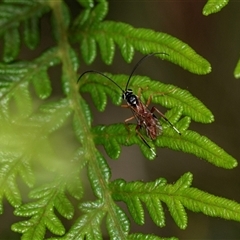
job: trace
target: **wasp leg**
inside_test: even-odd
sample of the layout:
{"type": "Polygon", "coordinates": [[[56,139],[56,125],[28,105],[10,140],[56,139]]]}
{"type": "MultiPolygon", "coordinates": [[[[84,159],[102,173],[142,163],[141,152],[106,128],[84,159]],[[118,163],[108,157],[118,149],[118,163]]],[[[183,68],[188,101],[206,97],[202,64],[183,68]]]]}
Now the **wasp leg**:
{"type": "Polygon", "coordinates": [[[177,87],[174,87],[174,88],[166,92],[161,92],[153,94],[156,95],[154,96],[159,95],[163,96],[168,94],[173,93],[176,91],[177,87]]]}
{"type": "MultiPolygon", "coordinates": [[[[127,122],[131,121],[131,120],[135,119],[135,116],[132,116],[132,117],[125,119],[124,122],[125,126],[129,133],[130,133],[130,130],[127,122]]],[[[129,105],[121,105],[121,107],[128,108],[129,108],[129,105]]]]}
{"type": "MultiPolygon", "coordinates": [[[[124,121],[125,126],[129,133],[130,133],[130,130],[127,122],[131,121],[131,120],[135,119],[135,116],[131,116],[133,117],[128,118],[125,120],[124,121]]],[[[130,108],[130,106],[125,104],[126,105],[121,105],[121,107],[126,108],[130,108]]]]}
{"type": "Polygon", "coordinates": [[[135,117],[135,116],[133,116],[125,120],[124,121],[126,128],[128,128],[129,131],[128,123],[126,123],[136,118],[135,117]]]}
{"type": "Polygon", "coordinates": [[[146,107],[148,107],[151,102],[152,98],[152,96],[150,95],[146,104],[146,107]]]}
{"type": "Polygon", "coordinates": [[[147,142],[140,132],[139,131],[140,127],[141,129],[141,125],[137,125],[135,129],[136,132],[141,139],[145,144],[152,152],[156,157],[156,154],[149,144],[147,142]]]}
{"type": "Polygon", "coordinates": [[[138,93],[137,95],[140,99],[143,89],[141,87],[138,89],[138,93]]]}
{"type": "MultiPolygon", "coordinates": [[[[175,91],[176,87],[171,90],[165,93],[163,92],[164,93],[159,93],[155,95],[162,95],[170,93],[175,91]]],[[[152,100],[152,96],[150,95],[146,104],[146,107],[148,107],[152,100]]],[[[162,113],[160,114],[161,116],[166,118],[162,113]]]]}
{"type": "MultiPolygon", "coordinates": [[[[146,107],[148,107],[151,102],[152,98],[152,96],[149,96],[148,100],[146,104],[146,107]]],[[[140,99],[142,91],[142,88],[139,88],[138,93],[138,98],[140,99]]]]}
{"type": "MultiPolygon", "coordinates": [[[[129,118],[124,121],[125,127],[130,135],[130,129],[128,125],[130,124],[126,123],[134,119],[136,117],[133,116],[129,118]]],[[[128,136],[128,138],[129,138],[129,137],[128,136]]],[[[128,142],[128,139],[127,140],[128,142]]]]}
{"type": "MultiPolygon", "coordinates": [[[[140,138],[145,144],[152,152],[156,157],[156,154],[152,148],[147,142],[140,132],[139,131],[141,127],[141,124],[138,124],[135,129],[135,130],[137,134],[140,138]]],[[[135,119],[135,116],[133,116],[129,118],[124,121],[126,129],[127,129],[130,134],[130,129],[127,122],[131,121],[131,120],[135,119]]]]}
{"type": "Polygon", "coordinates": [[[168,122],[171,127],[180,135],[181,135],[181,132],[167,119],[163,113],[159,111],[156,107],[152,107],[150,111],[152,112],[150,113],[154,113],[154,111],[158,112],[158,114],[160,114],[164,120],[168,122]]]}

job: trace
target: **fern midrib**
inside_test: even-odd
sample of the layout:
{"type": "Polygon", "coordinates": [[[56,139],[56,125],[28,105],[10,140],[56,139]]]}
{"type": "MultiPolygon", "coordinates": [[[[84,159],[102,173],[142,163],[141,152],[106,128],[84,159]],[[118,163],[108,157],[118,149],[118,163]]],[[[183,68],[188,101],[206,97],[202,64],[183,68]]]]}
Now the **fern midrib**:
{"type": "MultiPolygon", "coordinates": [[[[45,225],[45,218],[48,218],[49,212],[53,212],[54,201],[56,196],[62,191],[62,187],[64,183],[60,180],[62,179],[58,179],[54,181],[55,183],[54,188],[53,186],[52,190],[49,198],[49,194],[48,197],[44,196],[44,204],[45,205],[41,204],[41,208],[38,204],[38,209],[42,209],[37,212],[41,211],[40,212],[40,213],[36,219],[36,215],[32,218],[34,218],[35,226],[33,231],[32,232],[30,240],[31,239],[35,239],[36,235],[37,237],[39,233],[39,226],[43,220],[43,224],[45,225]]],[[[39,203],[41,200],[40,198],[39,203]]],[[[29,216],[28,214],[27,216],[29,216]]],[[[31,229],[33,229],[32,227],[31,229]]]]}

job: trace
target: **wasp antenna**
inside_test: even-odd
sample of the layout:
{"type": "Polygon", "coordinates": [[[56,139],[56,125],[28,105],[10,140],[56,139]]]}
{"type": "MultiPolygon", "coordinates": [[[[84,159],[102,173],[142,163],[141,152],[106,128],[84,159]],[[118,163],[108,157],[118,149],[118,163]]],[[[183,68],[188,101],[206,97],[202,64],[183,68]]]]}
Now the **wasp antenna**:
{"type": "Polygon", "coordinates": [[[94,70],[90,70],[83,72],[78,79],[77,82],[78,84],[79,81],[83,76],[84,75],[87,73],[96,73],[106,78],[112,82],[124,93],[124,91],[116,82],[106,75],[101,72],[94,70]]]}
{"type": "Polygon", "coordinates": [[[126,91],[128,87],[130,80],[133,74],[138,67],[142,62],[142,61],[151,56],[159,54],[163,54],[168,55],[167,53],[162,52],[159,52],[155,53],[151,53],[147,55],[146,55],[138,61],[136,65],[134,67],[128,79],[125,90],[126,91]]]}

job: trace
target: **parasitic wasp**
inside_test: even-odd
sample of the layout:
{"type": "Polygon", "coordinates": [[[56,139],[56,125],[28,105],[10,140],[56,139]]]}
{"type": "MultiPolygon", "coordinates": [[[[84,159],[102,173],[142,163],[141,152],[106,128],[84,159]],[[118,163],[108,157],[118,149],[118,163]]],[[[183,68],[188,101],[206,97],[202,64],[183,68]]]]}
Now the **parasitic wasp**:
{"type": "Polygon", "coordinates": [[[126,101],[127,104],[121,106],[126,108],[130,108],[133,114],[133,116],[125,120],[125,126],[128,127],[128,122],[136,118],[137,124],[135,129],[137,134],[149,149],[156,155],[151,147],[140,132],[139,130],[143,127],[146,131],[147,136],[154,141],[162,132],[162,127],[158,119],[153,112],[157,112],[179,135],[181,135],[180,131],[167,119],[163,113],[161,113],[154,105],[150,110],[148,107],[151,101],[151,95],[145,105],[140,99],[140,91],[137,96],[133,92],[133,90],[128,88],[129,83],[135,71],[142,61],[151,56],[158,54],[164,54],[169,55],[165,53],[153,53],[146,55],[140,59],[134,67],[127,81],[125,89],[121,88],[115,81],[101,72],[94,70],[89,70],[82,73],[78,79],[77,82],[87,73],[96,73],[101,75],[109,80],[117,86],[122,92],[122,99],[126,101]]]}

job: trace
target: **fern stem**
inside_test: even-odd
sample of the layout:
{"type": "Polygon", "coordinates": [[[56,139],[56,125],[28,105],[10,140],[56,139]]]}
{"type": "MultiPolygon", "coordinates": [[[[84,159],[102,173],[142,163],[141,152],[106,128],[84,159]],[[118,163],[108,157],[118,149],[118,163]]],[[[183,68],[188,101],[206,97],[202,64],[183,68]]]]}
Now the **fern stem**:
{"type": "Polygon", "coordinates": [[[66,93],[70,103],[69,105],[71,106],[77,118],[82,130],[82,143],[81,141],[82,146],[85,151],[85,157],[90,160],[96,159],[95,147],[92,135],[86,119],[83,110],[79,104],[79,101],[84,101],[78,91],[78,86],[76,81],[77,77],[73,64],[71,60],[70,51],[70,46],[68,42],[67,33],[67,28],[65,28],[64,23],[63,15],[61,13],[61,1],[54,1],[54,7],[53,9],[58,28],[59,34],[59,40],[58,44],[59,48],[59,56],[61,60],[63,67],[63,75],[65,75],[68,81],[68,90],[64,92],[66,93]]]}
{"type": "MultiPolygon", "coordinates": [[[[68,91],[64,93],[66,93],[79,125],[81,128],[81,143],[84,153],[84,157],[88,162],[88,167],[92,170],[88,171],[91,172],[90,175],[94,176],[94,179],[98,179],[98,186],[100,186],[100,190],[95,190],[96,197],[103,194],[104,204],[107,209],[108,214],[115,226],[116,235],[121,237],[121,239],[125,239],[126,235],[124,231],[120,226],[119,219],[115,211],[115,203],[112,198],[108,183],[108,180],[101,169],[101,165],[99,162],[99,156],[94,143],[94,139],[90,130],[90,128],[86,118],[84,114],[84,110],[79,103],[84,101],[78,91],[77,78],[76,72],[74,69],[74,65],[71,59],[70,48],[67,36],[67,29],[64,22],[63,15],[61,12],[61,8],[62,6],[60,1],[53,1],[53,10],[57,24],[59,36],[58,42],[59,50],[59,55],[63,65],[63,74],[66,78],[68,82],[68,91]]],[[[91,176],[88,177],[91,179],[91,176]]]]}

